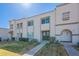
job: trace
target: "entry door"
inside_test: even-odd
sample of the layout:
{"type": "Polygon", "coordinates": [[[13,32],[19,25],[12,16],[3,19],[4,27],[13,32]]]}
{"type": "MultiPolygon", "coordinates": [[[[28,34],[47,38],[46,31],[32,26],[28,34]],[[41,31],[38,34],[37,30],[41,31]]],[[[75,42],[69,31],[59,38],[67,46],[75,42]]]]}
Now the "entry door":
{"type": "Polygon", "coordinates": [[[67,31],[65,31],[64,33],[63,31],[63,36],[64,40],[62,41],[71,41],[72,37],[72,36],[71,32],[67,31]]]}
{"type": "Polygon", "coordinates": [[[42,31],[42,40],[49,40],[50,36],[50,31],[42,31]]]}

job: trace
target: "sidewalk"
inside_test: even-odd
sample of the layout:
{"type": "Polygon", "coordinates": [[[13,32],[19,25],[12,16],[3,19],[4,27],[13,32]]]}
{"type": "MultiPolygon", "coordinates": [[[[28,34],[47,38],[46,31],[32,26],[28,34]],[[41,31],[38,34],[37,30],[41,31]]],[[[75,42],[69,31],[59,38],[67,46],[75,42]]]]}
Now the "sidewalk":
{"type": "Polygon", "coordinates": [[[66,44],[68,45],[64,44],[64,47],[69,55],[70,56],[79,56],[79,51],[78,51],[72,47],[73,46],[66,44]]]}
{"type": "Polygon", "coordinates": [[[36,53],[44,46],[49,42],[46,41],[41,42],[39,45],[38,45],[29,51],[22,56],[32,56],[36,54],[34,53],[36,53]]]}

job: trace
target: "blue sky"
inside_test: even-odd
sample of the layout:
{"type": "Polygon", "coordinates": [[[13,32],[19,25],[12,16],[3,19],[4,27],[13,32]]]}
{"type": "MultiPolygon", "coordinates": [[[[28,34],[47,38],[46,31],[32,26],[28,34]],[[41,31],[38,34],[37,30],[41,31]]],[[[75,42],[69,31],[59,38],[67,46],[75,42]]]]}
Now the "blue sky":
{"type": "Polygon", "coordinates": [[[57,5],[59,4],[51,3],[33,3],[27,4],[29,3],[25,4],[26,3],[22,4],[24,3],[14,3],[16,4],[8,3],[3,3],[1,4],[0,2],[0,28],[8,28],[9,26],[9,20],[14,19],[18,19],[26,17],[31,16],[42,13],[47,12],[54,9],[56,6],[57,5]]]}

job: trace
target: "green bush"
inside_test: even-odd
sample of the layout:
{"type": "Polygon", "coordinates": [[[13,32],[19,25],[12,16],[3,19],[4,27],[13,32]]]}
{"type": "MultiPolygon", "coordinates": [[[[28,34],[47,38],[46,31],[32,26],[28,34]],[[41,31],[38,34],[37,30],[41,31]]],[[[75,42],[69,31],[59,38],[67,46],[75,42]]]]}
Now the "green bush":
{"type": "Polygon", "coordinates": [[[2,41],[0,36],[0,43],[2,41]]]}
{"type": "Polygon", "coordinates": [[[28,41],[30,39],[26,38],[19,38],[20,41],[28,41]]]}
{"type": "Polygon", "coordinates": [[[50,37],[50,43],[55,43],[56,39],[55,37],[50,37]]]}
{"type": "Polygon", "coordinates": [[[15,41],[15,37],[10,38],[14,41],[15,41]]]}
{"type": "Polygon", "coordinates": [[[44,41],[45,40],[49,40],[51,38],[48,36],[43,36],[44,41]]]}
{"type": "Polygon", "coordinates": [[[59,44],[60,43],[57,39],[56,41],[56,37],[51,37],[50,39],[50,43],[59,44]]]}
{"type": "Polygon", "coordinates": [[[77,42],[77,46],[79,47],[79,42],[77,42]]]}
{"type": "Polygon", "coordinates": [[[31,44],[35,43],[33,42],[37,42],[37,40],[36,39],[32,39],[32,40],[28,42],[31,44]]]}
{"type": "Polygon", "coordinates": [[[9,38],[7,38],[6,41],[9,41],[9,38]]]}
{"type": "Polygon", "coordinates": [[[55,43],[57,44],[61,44],[60,43],[57,39],[55,43]]]}

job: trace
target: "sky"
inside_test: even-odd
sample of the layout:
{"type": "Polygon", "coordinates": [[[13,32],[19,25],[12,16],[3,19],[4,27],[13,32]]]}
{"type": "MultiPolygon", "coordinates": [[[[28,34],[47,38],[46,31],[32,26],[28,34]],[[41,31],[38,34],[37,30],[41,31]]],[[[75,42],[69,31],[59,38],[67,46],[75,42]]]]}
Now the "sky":
{"type": "Polygon", "coordinates": [[[9,20],[16,19],[24,18],[27,17],[35,15],[46,12],[50,11],[54,9],[55,9],[56,5],[59,5],[55,3],[0,3],[0,28],[9,28],[9,20]]]}

